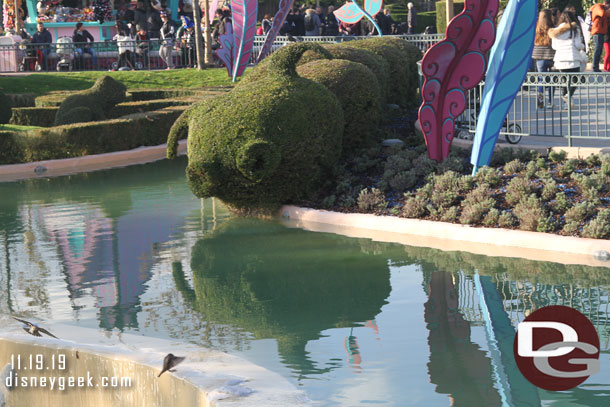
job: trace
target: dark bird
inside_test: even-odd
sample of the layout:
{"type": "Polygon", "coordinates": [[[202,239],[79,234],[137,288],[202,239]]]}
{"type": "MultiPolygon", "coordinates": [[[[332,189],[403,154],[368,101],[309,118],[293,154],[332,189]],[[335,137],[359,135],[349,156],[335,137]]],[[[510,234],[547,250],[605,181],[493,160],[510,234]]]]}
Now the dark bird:
{"type": "Polygon", "coordinates": [[[49,332],[49,331],[34,324],[30,322],[17,318],[14,317],[12,318],[26,325],[23,328],[26,332],[34,336],[41,337],[42,337],[41,333],[43,333],[56,339],[60,339],[54,335],[49,332]]]}
{"type": "Polygon", "coordinates": [[[164,357],[163,366],[162,370],[158,376],[159,377],[166,371],[174,372],[173,368],[183,361],[186,357],[179,357],[175,356],[171,353],[170,353],[164,357]]]}

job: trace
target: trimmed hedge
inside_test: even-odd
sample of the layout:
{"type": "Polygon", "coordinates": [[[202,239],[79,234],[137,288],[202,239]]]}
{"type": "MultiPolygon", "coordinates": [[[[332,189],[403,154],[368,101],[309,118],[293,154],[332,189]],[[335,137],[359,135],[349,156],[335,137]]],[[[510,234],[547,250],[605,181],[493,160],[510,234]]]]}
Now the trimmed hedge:
{"type": "MultiPolygon", "coordinates": [[[[436,1],[436,21],[437,33],[445,34],[447,25],[446,1],[436,1]]],[[[454,16],[455,16],[462,12],[464,8],[464,2],[455,2],[455,0],[453,4],[454,8],[454,16]]]]}
{"type": "Polygon", "coordinates": [[[11,98],[2,92],[0,92],[0,124],[7,124],[11,118],[12,114],[11,107],[12,109],[12,103],[11,98]]]}
{"type": "Polygon", "coordinates": [[[49,127],[53,126],[56,114],[60,107],[23,107],[21,108],[12,108],[12,116],[9,122],[11,124],[27,126],[34,126],[49,127]]]}
{"type": "MultiPolygon", "coordinates": [[[[387,89],[387,85],[389,80],[389,65],[383,58],[371,52],[364,49],[349,48],[336,46],[336,44],[327,44],[323,46],[330,53],[333,58],[346,60],[363,64],[369,68],[376,78],[379,85],[381,99],[380,102],[381,106],[385,105],[387,89]]],[[[316,60],[324,57],[313,51],[307,51],[298,62],[297,66],[316,60]]]]}
{"type": "Polygon", "coordinates": [[[414,107],[417,103],[417,92],[419,84],[416,62],[421,59],[422,55],[421,51],[416,47],[401,39],[388,37],[377,37],[365,40],[344,42],[336,46],[341,47],[364,49],[372,52],[383,58],[388,62],[390,70],[389,75],[387,98],[388,102],[397,104],[406,107],[414,107]]]}
{"type": "Polygon", "coordinates": [[[142,146],[159,145],[165,143],[167,136],[172,125],[184,110],[184,107],[172,107],[152,112],[135,114],[124,118],[97,122],[79,123],[24,132],[0,132],[0,164],[7,164],[84,156],[88,155],[127,150],[142,146]]]}
{"type": "Polygon", "coordinates": [[[6,94],[11,100],[13,108],[18,107],[34,107],[35,103],[36,95],[32,94],[6,94]]]}
{"type": "Polygon", "coordinates": [[[57,114],[55,120],[55,125],[62,125],[83,122],[105,120],[115,105],[124,101],[126,89],[125,85],[108,76],[103,76],[97,79],[95,84],[89,89],[70,96],[63,101],[57,114]]]}
{"type": "Polygon", "coordinates": [[[216,88],[212,88],[190,89],[186,88],[182,89],[134,89],[127,92],[128,97],[132,101],[146,101],[164,99],[188,97],[202,97],[217,94],[221,94],[226,92],[231,89],[218,87],[216,88]]]}
{"type": "Polygon", "coordinates": [[[322,59],[313,61],[298,67],[297,72],[300,76],[321,84],[331,91],[338,99],[343,110],[345,122],[343,134],[343,154],[348,155],[361,148],[373,145],[378,139],[378,126],[380,119],[380,93],[378,81],[373,73],[363,64],[340,59],[326,60],[322,59]]]}
{"type": "Polygon", "coordinates": [[[194,194],[199,197],[216,196],[237,210],[275,210],[279,205],[309,196],[328,178],[341,152],[343,128],[343,112],[335,96],[321,84],[296,76],[295,65],[305,50],[322,48],[317,44],[300,43],[280,49],[270,57],[271,62],[268,77],[246,85],[240,83],[229,93],[192,106],[175,122],[168,139],[168,157],[175,156],[177,138],[189,131],[187,176],[189,185],[194,194]]]}
{"type": "Polygon", "coordinates": [[[157,110],[172,106],[189,106],[200,99],[188,98],[183,98],[181,99],[171,99],[151,100],[147,100],[128,102],[121,103],[115,106],[108,114],[108,118],[119,118],[130,114],[139,113],[157,110]]]}
{"type": "Polygon", "coordinates": [[[67,97],[76,94],[76,92],[70,91],[59,91],[55,92],[52,92],[46,95],[35,97],[35,102],[34,107],[59,107],[67,97]]]}

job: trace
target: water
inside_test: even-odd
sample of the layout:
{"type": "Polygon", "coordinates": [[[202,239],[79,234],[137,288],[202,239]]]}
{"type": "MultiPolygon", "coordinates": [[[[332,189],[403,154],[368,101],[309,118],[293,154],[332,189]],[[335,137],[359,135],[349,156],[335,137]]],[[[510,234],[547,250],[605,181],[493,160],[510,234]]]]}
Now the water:
{"type": "Polygon", "coordinates": [[[575,406],[607,406],[610,401],[610,330],[608,323],[610,296],[610,269],[499,258],[382,243],[330,234],[306,232],[275,221],[232,218],[218,202],[196,199],[187,188],[184,175],[185,159],[87,174],[0,184],[0,311],[24,317],[34,316],[53,322],[186,341],[237,354],[287,377],[319,406],[493,406],[506,405],[575,406]],[[485,303],[495,324],[514,326],[537,308],[554,304],[573,306],[592,319],[601,339],[601,371],[570,392],[548,392],[537,390],[507,366],[486,330],[480,299],[484,290],[498,294],[485,303]]]}

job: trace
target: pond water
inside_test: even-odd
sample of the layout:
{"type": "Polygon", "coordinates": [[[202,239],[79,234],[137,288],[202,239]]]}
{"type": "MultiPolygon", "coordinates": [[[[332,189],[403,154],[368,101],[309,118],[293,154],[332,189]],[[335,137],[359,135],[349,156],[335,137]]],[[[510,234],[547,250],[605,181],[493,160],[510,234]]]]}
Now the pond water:
{"type": "Polygon", "coordinates": [[[234,218],[217,201],[196,199],[185,184],[185,158],[120,169],[55,178],[0,184],[0,312],[45,319],[52,332],[53,322],[156,337],[177,339],[236,354],[285,376],[320,406],[570,406],[610,405],[610,328],[608,324],[610,297],[610,269],[556,264],[440,251],[304,231],[281,222],[234,218]],[[535,309],[552,304],[568,305],[581,311],[593,321],[601,340],[601,372],[569,392],[546,392],[529,385],[511,363],[512,339],[491,336],[494,329],[513,327],[535,309]]]}

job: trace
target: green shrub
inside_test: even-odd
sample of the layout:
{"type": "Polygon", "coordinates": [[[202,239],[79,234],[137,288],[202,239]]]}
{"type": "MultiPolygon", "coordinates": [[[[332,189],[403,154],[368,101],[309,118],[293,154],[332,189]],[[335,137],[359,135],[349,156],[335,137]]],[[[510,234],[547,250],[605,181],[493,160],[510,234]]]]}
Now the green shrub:
{"type": "Polygon", "coordinates": [[[557,166],[557,171],[559,175],[559,176],[564,177],[564,178],[569,176],[578,168],[579,162],[578,160],[574,159],[570,159],[557,166]]]}
{"type": "Polygon", "coordinates": [[[344,42],[336,46],[363,49],[373,52],[385,59],[389,66],[389,74],[387,100],[390,103],[394,103],[406,107],[414,107],[417,103],[417,92],[419,88],[419,77],[416,62],[422,58],[422,52],[416,47],[399,38],[381,37],[377,37],[365,40],[344,42]]]}
{"type": "Polygon", "coordinates": [[[406,201],[403,207],[401,216],[409,218],[419,218],[423,217],[426,213],[426,205],[427,205],[426,201],[423,197],[419,196],[410,196],[406,201]]]}
{"type": "Polygon", "coordinates": [[[514,205],[533,192],[534,192],[534,187],[530,181],[521,176],[517,176],[511,180],[508,184],[506,188],[505,201],[510,205],[514,205]]]}
{"type": "Polygon", "coordinates": [[[555,198],[555,197],[557,193],[557,185],[554,179],[550,178],[549,178],[545,180],[544,181],[544,185],[542,191],[541,196],[544,201],[550,201],[555,198]]]}
{"type": "Polygon", "coordinates": [[[163,144],[172,125],[181,112],[177,107],[153,112],[137,114],[123,119],[67,125],[21,132],[0,136],[0,142],[2,150],[0,154],[0,164],[58,159],[132,149],[137,147],[163,144]]]}
{"type": "Polygon", "coordinates": [[[595,154],[592,154],[588,157],[587,157],[585,161],[586,161],[587,165],[591,167],[600,166],[601,164],[601,160],[599,156],[595,154]]]}
{"type": "Polygon", "coordinates": [[[92,88],[79,92],[68,97],[62,102],[56,116],[55,125],[61,125],[87,121],[94,121],[105,120],[115,105],[124,101],[126,88],[122,83],[115,80],[108,76],[102,76],[96,80],[92,88]]]}
{"type": "Polygon", "coordinates": [[[379,189],[373,188],[370,189],[366,188],[361,190],[358,197],[358,206],[361,210],[370,211],[377,211],[385,209],[387,205],[386,199],[384,194],[379,189]]]}
{"type": "Polygon", "coordinates": [[[506,211],[502,211],[499,216],[498,221],[498,226],[502,228],[509,228],[515,225],[516,221],[515,217],[510,212],[506,211]]]}
{"type": "Polygon", "coordinates": [[[504,168],[504,172],[510,175],[511,174],[516,174],[522,171],[525,167],[524,163],[522,162],[518,159],[515,159],[505,164],[504,168]]]}
{"type": "Polygon", "coordinates": [[[486,166],[485,166],[478,169],[477,173],[474,175],[474,179],[477,184],[483,184],[485,183],[493,187],[497,186],[501,180],[501,175],[499,170],[486,166]]]}
{"type": "Polygon", "coordinates": [[[495,208],[491,208],[487,214],[485,216],[482,222],[483,225],[489,227],[494,227],[498,224],[500,216],[500,212],[499,210],[495,208]]]}
{"type": "Polygon", "coordinates": [[[12,114],[11,107],[12,109],[12,103],[11,98],[2,92],[0,92],[0,124],[7,124],[11,118],[12,114]]]}
{"type": "Polygon", "coordinates": [[[560,214],[564,214],[572,205],[566,194],[563,192],[558,192],[555,197],[555,201],[553,207],[553,211],[556,213],[560,214]]]}
{"type": "Polygon", "coordinates": [[[23,139],[18,132],[8,131],[0,131],[0,165],[9,164],[20,163],[25,161],[25,144],[23,139]]]}
{"type": "Polygon", "coordinates": [[[140,101],[149,101],[163,99],[172,99],[190,97],[199,97],[214,96],[225,93],[231,88],[224,89],[220,88],[211,89],[181,88],[179,89],[132,89],[127,92],[127,96],[130,100],[135,102],[140,101]]]}
{"type": "MultiPolygon", "coordinates": [[[[365,65],[340,59],[326,60],[322,59],[310,62],[297,68],[297,73],[302,77],[309,79],[322,85],[331,91],[337,98],[343,110],[345,125],[343,133],[343,151],[345,155],[352,155],[357,150],[375,144],[378,140],[378,126],[380,119],[380,95],[377,80],[371,71],[365,65]]],[[[316,116],[309,119],[316,121],[316,116]]]]}
{"type": "MultiPolygon", "coordinates": [[[[350,61],[360,63],[368,67],[375,76],[379,85],[381,98],[380,102],[383,107],[386,100],[386,96],[389,78],[389,65],[383,58],[371,52],[364,49],[360,49],[336,46],[338,44],[326,44],[322,47],[329,52],[331,57],[335,59],[341,59],[350,61]]],[[[297,66],[316,60],[320,59],[329,58],[326,54],[322,55],[314,51],[307,51],[298,62],[297,66]]]]}
{"type": "Polygon", "coordinates": [[[53,126],[56,114],[59,109],[58,107],[25,107],[21,108],[12,108],[12,116],[9,123],[17,125],[49,127],[53,126]]]}
{"type": "Polygon", "coordinates": [[[118,118],[126,115],[157,110],[172,106],[188,106],[199,100],[192,98],[178,98],[176,99],[144,100],[140,101],[126,102],[118,104],[112,108],[108,114],[108,118],[118,118]]]}
{"type": "MultiPolygon", "coordinates": [[[[436,1],[436,21],[437,33],[441,33],[444,34],[446,30],[447,25],[447,21],[446,2],[444,1],[436,1]]],[[[453,2],[454,12],[454,16],[457,16],[464,8],[464,2],[453,2]]]]}
{"type": "Polygon", "coordinates": [[[521,199],[514,209],[513,212],[519,221],[520,229],[531,231],[537,230],[538,225],[542,220],[547,218],[547,215],[542,203],[535,195],[532,194],[521,199]]]}
{"type": "Polygon", "coordinates": [[[571,222],[581,223],[585,221],[588,217],[592,216],[595,212],[595,205],[589,202],[585,201],[577,204],[570,208],[565,212],[565,219],[566,223],[571,222]]]}
{"type": "Polygon", "coordinates": [[[238,211],[275,211],[279,205],[312,196],[330,175],[341,153],[344,122],[342,109],[336,97],[322,85],[296,75],[296,64],[303,52],[316,46],[308,43],[298,43],[283,48],[272,54],[267,78],[246,84],[239,83],[231,92],[193,105],[174,124],[168,138],[168,157],[175,156],[177,138],[188,133],[188,156],[187,179],[192,192],[199,197],[216,196],[238,211]]]}
{"type": "Polygon", "coordinates": [[[77,93],[73,91],[55,91],[45,95],[35,97],[35,107],[59,107],[64,100],[68,97],[77,93]]]}
{"type": "Polygon", "coordinates": [[[447,222],[454,222],[457,220],[459,212],[459,208],[456,206],[452,206],[450,207],[442,210],[440,216],[440,221],[447,222]]]}
{"type": "Polygon", "coordinates": [[[600,211],[597,216],[584,226],[582,231],[581,236],[588,238],[602,239],[606,239],[610,237],[610,210],[606,209],[600,211]]]}
{"type": "Polygon", "coordinates": [[[544,217],[540,218],[536,229],[537,232],[546,233],[550,233],[555,231],[557,227],[557,224],[552,216],[548,216],[550,217],[544,217]]]}
{"type": "Polygon", "coordinates": [[[470,192],[468,194],[462,203],[462,212],[460,218],[460,222],[463,224],[477,224],[481,223],[484,217],[495,205],[495,200],[490,196],[491,192],[488,184],[482,184],[470,192]]]}
{"type": "Polygon", "coordinates": [[[562,150],[558,152],[556,151],[551,151],[548,155],[548,157],[552,162],[557,163],[563,162],[567,157],[567,152],[563,150],[562,150]]]}
{"type": "Polygon", "coordinates": [[[11,103],[13,108],[20,107],[35,107],[35,101],[36,95],[27,93],[20,93],[16,94],[6,94],[11,99],[11,103]]]}

